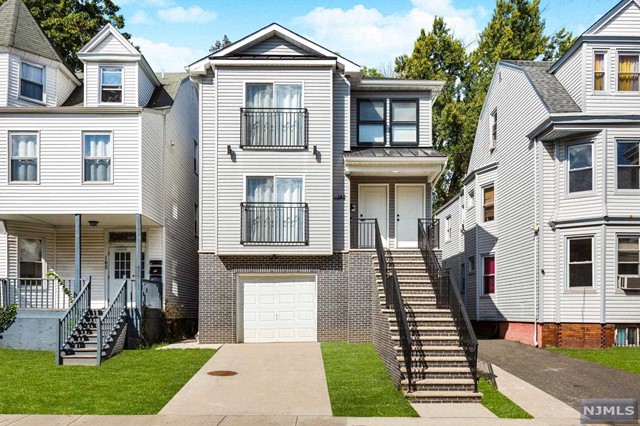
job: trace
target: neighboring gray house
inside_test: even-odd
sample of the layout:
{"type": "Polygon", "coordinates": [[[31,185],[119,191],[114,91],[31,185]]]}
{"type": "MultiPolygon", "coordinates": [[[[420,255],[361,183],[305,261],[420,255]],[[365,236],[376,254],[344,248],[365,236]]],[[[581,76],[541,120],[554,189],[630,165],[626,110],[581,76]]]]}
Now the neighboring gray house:
{"type": "MultiPolygon", "coordinates": [[[[129,288],[132,294],[140,288],[140,279],[151,279],[160,284],[160,301],[156,296],[155,307],[161,308],[164,302],[177,306],[184,317],[193,321],[197,318],[197,285],[198,133],[197,92],[186,74],[155,75],[141,54],[109,23],[77,54],[84,64],[83,80],[67,67],[21,0],[7,0],[0,8],[0,173],[0,273],[2,304],[19,304],[19,315],[39,316],[36,311],[55,309],[56,321],[70,305],[54,281],[46,279],[46,272],[55,271],[78,294],[82,283],[91,278],[91,308],[102,310],[112,303],[125,280],[138,282],[129,288]],[[141,246],[138,256],[136,248],[137,236],[141,246]]],[[[44,340],[39,342],[30,335],[17,336],[13,341],[9,330],[0,345],[54,347],[55,331],[43,328],[37,331],[44,340]]]]}
{"type": "Polygon", "coordinates": [[[640,2],[623,0],[584,33],[564,56],[555,62],[500,61],[497,66],[481,115],[469,167],[461,194],[438,211],[443,265],[456,275],[459,287],[464,285],[467,310],[479,329],[494,328],[504,337],[539,346],[582,347],[603,347],[615,345],[638,345],[640,317],[640,167],[638,149],[640,142],[640,56],[640,2]]]}

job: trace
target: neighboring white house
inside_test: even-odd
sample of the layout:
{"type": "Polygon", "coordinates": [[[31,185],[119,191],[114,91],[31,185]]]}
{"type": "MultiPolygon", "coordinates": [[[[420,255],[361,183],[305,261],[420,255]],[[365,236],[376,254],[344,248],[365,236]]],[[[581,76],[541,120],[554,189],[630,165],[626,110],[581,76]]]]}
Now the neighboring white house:
{"type": "Polygon", "coordinates": [[[0,116],[0,279],[10,280],[10,303],[15,300],[21,308],[66,308],[68,303],[52,294],[52,284],[43,279],[50,270],[77,286],[76,280],[92,278],[91,306],[105,309],[125,279],[150,279],[161,283],[164,302],[177,306],[185,318],[197,319],[198,280],[197,233],[198,192],[198,103],[196,90],[186,74],[155,75],[141,54],[109,23],[77,54],[84,64],[83,79],[79,77],[64,63],[21,0],[7,0],[0,8],[0,116]],[[141,258],[136,260],[136,231],[142,243],[141,258]],[[142,277],[136,277],[136,265],[139,260],[142,277]]]}
{"type": "Polygon", "coordinates": [[[502,61],[498,63],[480,118],[469,168],[461,194],[437,212],[444,267],[453,271],[460,286],[464,283],[468,312],[479,328],[495,327],[503,337],[541,346],[594,347],[617,345],[637,345],[640,316],[640,168],[638,149],[640,142],[640,28],[640,2],[624,0],[591,26],[557,62],[502,61]],[[451,238],[447,237],[447,221],[451,222],[451,238]]]}
{"type": "Polygon", "coordinates": [[[201,224],[199,333],[201,342],[229,342],[371,340],[371,292],[374,287],[370,253],[359,250],[374,247],[374,218],[378,221],[384,243],[389,248],[418,248],[418,219],[431,217],[431,186],[444,167],[447,159],[431,147],[431,106],[443,83],[432,81],[363,78],[358,65],[274,23],[191,65],[188,72],[199,85],[201,134],[200,203],[201,224]]]}

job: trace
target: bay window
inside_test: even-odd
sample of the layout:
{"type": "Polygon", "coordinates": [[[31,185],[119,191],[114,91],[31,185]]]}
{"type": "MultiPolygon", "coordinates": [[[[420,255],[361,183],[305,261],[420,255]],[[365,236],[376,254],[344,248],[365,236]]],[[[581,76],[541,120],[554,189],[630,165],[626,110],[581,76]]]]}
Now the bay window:
{"type": "Polygon", "coordinates": [[[495,258],[492,254],[491,256],[485,256],[483,259],[483,294],[487,295],[495,293],[495,258]]]}
{"type": "Polygon", "coordinates": [[[44,67],[23,62],[21,65],[20,84],[20,96],[26,98],[42,102],[44,101],[44,91],[45,71],[44,67]]]}
{"type": "Polygon", "coordinates": [[[576,237],[574,238],[569,238],[567,243],[568,249],[568,288],[584,288],[593,286],[593,237],[576,237]]]}
{"type": "Polygon", "coordinates": [[[495,217],[495,194],[494,187],[490,186],[483,189],[483,221],[488,222],[493,221],[495,217]]]}
{"type": "Polygon", "coordinates": [[[10,133],[10,182],[14,183],[18,182],[33,183],[38,181],[38,168],[39,158],[38,133],[10,133]]]}
{"type": "Polygon", "coordinates": [[[568,165],[569,169],[568,178],[568,193],[574,193],[593,190],[593,173],[592,146],[591,142],[584,144],[569,145],[567,149],[568,165]]]}
{"type": "Polygon", "coordinates": [[[623,92],[637,92],[640,90],[639,77],[639,54],[620,54],[618,57],[618,91],[623,92]]]}
{"type": "Polygon", "coordinates": [[[594,70],[593,77],[594,85],[593,87],[594,91],[599,92],[605,91],[606,87],[605,85],[606,83],[605,58],[605,53],[598,52],[594,54],[594,70]]]}
{"type": "Polygon", "coordinates": [[[640,277],[640,238],[637,236],[622,236],[617,239],[617,271],[618,276],[629,276],[640,277]]]}
{"type": "Polygon", "coordinates": [[[84,173],[83,182],[112,182],[112,147],[111,134],[107,133],[94,134],[92,133],[86,133],[84,137],[83,161],[84,173]]]}
{"type": "Polygon", "coordinates": [[[619,141],[616,146],[617,152],[617,189],[640,189],[640,157],[639,153],[640,143],[639,141],[619,141]]]}

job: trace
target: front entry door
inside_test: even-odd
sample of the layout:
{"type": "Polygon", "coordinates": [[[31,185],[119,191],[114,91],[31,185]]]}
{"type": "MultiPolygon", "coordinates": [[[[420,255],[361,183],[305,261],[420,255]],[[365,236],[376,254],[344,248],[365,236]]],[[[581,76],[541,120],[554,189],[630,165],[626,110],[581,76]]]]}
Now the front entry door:
{"type": "MultiPolygon", "coordinates": [[[[135,253],[135,247],[131,246],[119,246],[109,248],[109,278],[108,303],[110,303],[115,297],[125,279],[135,279],[136,260],[135,253]]],[[[143,253],[143,261],[144,259],[144,251],[143,253]]]]}
{"type": "Polygon", "coordinates": [[[418,246],[418,219],[425,217],[425,208],[424,204],[425,189],[425,185],[396,185],[396,231],[397,247],[402,248],[414,248],[418,246]]]}
{"type": "MultiPolygon", "coordinates": [[[[388,194],[386,185],[360,185],[358,201],[359,218],[377,219],[384,246],[388,246],[388,194]]],[[[365,232],[360,228],[359,243],[361,247],[371,246],[374,241],[371,241],[373,237],[372,232],[365,232]]]]}

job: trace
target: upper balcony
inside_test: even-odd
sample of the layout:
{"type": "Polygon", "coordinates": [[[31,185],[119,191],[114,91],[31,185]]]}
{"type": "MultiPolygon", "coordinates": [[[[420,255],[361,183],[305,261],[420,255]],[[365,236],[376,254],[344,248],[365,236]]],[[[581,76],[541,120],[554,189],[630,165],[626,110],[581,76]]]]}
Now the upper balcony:
{"type": "Polygon", "coordinates": [[[241,129],[240,148],[245,149],[299,149],[303,150],[308,148],[308,112],[306,108],[241,108],[241,129]]]}

